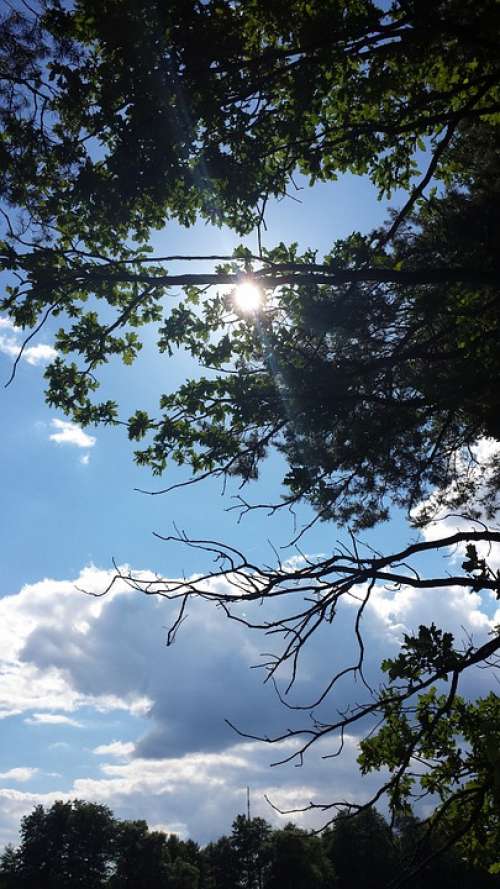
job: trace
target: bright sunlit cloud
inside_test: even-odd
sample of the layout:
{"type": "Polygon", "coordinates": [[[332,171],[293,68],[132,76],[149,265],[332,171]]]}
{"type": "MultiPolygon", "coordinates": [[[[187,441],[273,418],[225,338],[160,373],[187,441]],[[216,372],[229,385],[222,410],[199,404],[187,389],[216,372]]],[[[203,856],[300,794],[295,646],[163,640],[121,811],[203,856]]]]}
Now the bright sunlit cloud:
{"type": "Polygon", "coordinates": [[[80,448],[92,448],[96,442],[96,438],[87,434],[80,426],[71,422],[55,418],[51,420],[51,425],[56,431],[49,435],[49,440],[61,444],[66,444],[73,445],[80,448]]]}
{"type": "Polygon", "coordinates": [[[57,352],[51,345],[44,343],[39,343],[32,346],[28,346],[21,351],[22,347],[22,343],[18,335],[19,329],[16,327],[7,319],[0,317],[0,353],[14,360],[20,357],[27,363],[33,366],[37,366],[48,362],[52,360],[57,356],[57,352]]]}
{"type": "Polygon", "coordinates": [[[135,746],[133,742],[124,742],[119,740],[115,740],[108,744],[102,744],[94,748],[92,751],[95,755],[102,756],[112,756],[120,759],[122,758],[126,759],[134,752],[135,746]]]}
{"type": "Polygon", "coordinates": [[[262,293],[259,287],[250,281],[245,281],[236,287],[235,296],[235,303],[240,310],[245,313],[252,313],[258,311],[262,303],[262,293]]]}
{"type": "Polygon", "coordinates": [[[19,782],[27,782],[39,771],[38,768],[30,767],[16,767],[0,773],[0,780],[7,780],[19,782]]]}
{"type": "Polygon", "coordinates": [[[30,725],[64,725],[79,728],[83,727],[82,723],[63,714],[41,712],[43,713],[35,713],[24,721],[30,725]]]}

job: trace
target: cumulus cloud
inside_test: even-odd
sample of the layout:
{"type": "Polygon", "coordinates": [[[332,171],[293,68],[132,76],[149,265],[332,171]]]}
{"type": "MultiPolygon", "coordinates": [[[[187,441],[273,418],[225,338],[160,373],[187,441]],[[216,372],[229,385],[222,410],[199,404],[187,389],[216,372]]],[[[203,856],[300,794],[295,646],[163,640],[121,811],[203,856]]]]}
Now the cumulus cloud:
{"type": "MultiPolygon", "coordinates": [[[[115,596],[119,596],[123,602],[132,595],[123,583],[105,600],[96,600],[80,591],[99,592],[109,583],[112,574],[89,567],[84,569],[76,580],[58,581],[48,579],[24,586],[17,594],[3,597],[0,601],[0,712],[7,716],[47,712],[69,714],[89,705],[101,713],[124,710],[139,715],[146,713],[151,703],[144,693],[134,693],[124,688],[120,695],[98,686],[97,678],[93,685],[97,693],[81,692],[70,674],[65,670],[63,657],[59,666],[50,666],[52,638],[65,638],[65,652],[71,651],[71,645],[78,651],[78,640],[95,628],[104,612],[112,606],[115,596]],[[34,651],[32,660],[26,652],[35,640],[39,640],[39,652],[34,651]]],[[[110,658],[103,651],[100,663],[95,663],[90,649],[86,654],[96,672],[105,672],[110,658]]]]}
{"type": "Polygon", "coordinates": [[[34,775],[39,771],[37,768],[27,767],[16,767],[0,773],[0,780],[9,780],[23,783],[28,781],[34,775]]]}
{"type": "MultiPolygon", "coordinates": [[[[356,771],[357,740],[347,735],[344,758],[333,762],[324,762],[319,755],[309,762],[307,774],[292,767],[278,772],[269,769],[269,751],[260,744],[241,742],[219,753],[200,753],[156,760],[136,758],[126,763],[103,763],[95,776],[77,778],[62,791],[38,793],[7,788],[0,788],[0,837],[6,841],[13,838],[13,824],[39,804],[50,806],[57,799],[81,798],[106,804],[120,817],[133,819],[144,818],[152,828],[191,837],[203,843],[228,832],[235,817],[246,810],[246,787],[250,785],[252,813],[280,826],[290,820],[289,815],[279,815],[265,800],[265,793],[276,806],[288,809],[300,806],[308,799],[325,800],[325,786],[334,787],[339,799],[362,800],[375,789],[377,778],[370,776],[357,783],[352,781],[356,771]]],[[[294,820],[305,827],[318,826],[321,822],[317,813],[294,814],[294,820]]],[[[290,751],[293,742],[284,742],[274,752],[281,757],[290,751]]],[[[328,750],[324,744],[318,754],[328,750]]]]}
{"type": "MultiPolygon", "coordinates": [[[[56,418],[51,419],[51,426],[55,431],[49,435],[49,440],[56,442],[58,444],[66,444],[85,449],[92,448],[96,442],[96,438],[86,433],[81,427],[74,423],[56,418]]],[[[84,455],[81,462],[89,463],[88,455],[84,455]]]]}
{"type": "MultiPolygon", "coordinates": [[[[309,714],[283,711],[270,684],[263,686],[264,673],[248,668],[262,662],[261,652],[279,644],[222,617],[220,611],[201,601],[193,604],[172,648],[164,649],[166,628],[174,620],[174,606],[160,598],[141,596],[121,580],[104,599],[86,596],[78,589],[98,593],[107,587],[113,574],[88,566],[75,581],[44,580],[0,601],[0,710],[21,712],[38,725],[59,725],[63,729],[81,721],[81,713],[103,727],[81,774],[70,782],[58,781],[61,790],[39,795],[8,788],[0,789],[4,814],[0,819],[0,834],[7,842],[14,820],[40,802],[49,806],[54,799],[79,797],[106,802],[120,817],[145,818],[151,825],[168,825],[203,842],[228,830],[234,816],[245,809],[245,786],[251,786],[253,813],[279,822],[279,817],[264,801],[266,792],[277,805],[292,809],[310,799],[326,803],[333,793],[339,799],[365,799],[376,786],[380,776],[359,777],[356,762],[358,738],[347,737],[343,757],[325,761],[320,757],[335,750],[335,739],[325,739],[309,756],[301,770],[290,764],[270,771],[269,763],[293,753],[295,741],[288,739],[275,746],[239,738],[225,721],[226,717],[249,734],[273,736],[292,726],[308,726],[309,714]],[[120,737],[109,715],[113,710],[142,718],[120,737]]],[[[463,590],[390,590],[375,589],[363,616],[367,677],[376,684],[380,660],[397,651],[402,633],[432,621],[456,634],[473,633],[477,641],[486,636],[494,622],[481,597],[463,590]]],[[[321,628],[304,654],[290,702],[304,704],[314,699],[333,671],[353,661],[353,623],[357,612],[349,600],[340,606],[334,623],[321,628]]],[[[322,711],[327,716],[368,693],[346,677],[322,711]]],[[[465,688],[472,695],[488,691],[488,671],[472,671],[465,688]]],[[[270,610],[254,605],[262,621],[284,605],[269,603],[270,610]]],[[[75,732],[71,751],[85,750],[75,732]]],[[[149,572],[141,572],[143,579],[154,579],[149,572]]],[[[314,824],[304,815],[303,825],[314,824]]]]}
{"type": "MultiPolygon", "coordinates": [[[[200,602],[191,609],[179,641],[166,654],[164,644],[167,626],[173,619],[174,609],[161,599],[145,598],[129,590],[123,582],[112,597],[96,600],[83,598],[74,604],[71,616],[67,613],[34,626],[26,637],[21,654],[22,663],[38,670],[41,676],[54,675],[65,678],[68,694],[76,695],[80,700],[117,699],[128,702],[129,709],[139,714],[148,710],[151,729],[141,741],[140,755],[154,757],[171,755],[190,750],[214,750],[233,743],[234,734],[224,721],[225,716],[241,721],[253,710],[251,729],[256,729],[265,722],[278,728],[279,721],[276,717],[276,697],[271,686],[262,687],[263,676],[248,668],[259,661],[259,639],[250,639],[238,625],[228,626],[214,609],[205,609],[200,602]],[[228,676],[234,676],[235,682],[227,682],[228,676]]],[[[111,577],[110,573],[88,571],[77,582],[78,588],[95,589],[98,583],[105,589],[111,577]]]]}
{"type": "MultiPolygon", "coordinates": [[[[165,628],[174,620],[174,606],[160,598],[139,596],[122,580],[106,598],[94,599],[78,592],[77,588],[95,592],[106,589],[112,574],[87,567],[75,583],[46,581],[24,588],[18,595],[0,601],[0,637],[9,666],[0,689],[0,708],[36,711],[46,723],[88,705],[107,713],[115,708],[148,718],[149,729],[137,743],[137,756],[154,759],[201,751],[220,751],[234,744],[234,734],[225,721],[226,717],[248,734],[277,734],[287,725],[302,724],[302,715],[282,712],[271,684],[262,684],[266,674],[249,668],[262,663],[261,651],[270,649],[270,642],[257,633],[249,633],[240,624],[224,620],[219,611],[203,602],[192,603],[175,644],[165,652],[165,628]]],[[[396,654],[402,634],[432,621],[462,639],[465,632],[472,633],[477,641],[486,637],[494,622],[480,595],[460,588],[443,591],[402,589],[391,591],[381,587],[374,590],[363,620],[366,654],[366,671],[377,681],[379,663],[391,652],[396,654]]],[[[333,671],[353,662],[355,610],[349,600],[339,608],[334,623],[320,628],[303,655],[291,702],[304,705],[314,699],[333,671]]],[[[336,708],[347,705],[353,696],[352,680],[347,678],[337,689],[334,704],[336,708]]],[[[107,747],[100,744],[99,753],[117,753],[128,755],[131,749],[112,739],[107,747]]],[[[474,682],[479,690],[488,680],[487,671],[474,671],[474,682]]],[[[284,603],[273,604],[275,611],[284,603]]],[[[278,651],[279,638],[273,642],[278,651]]]]}
{"type": "MultiPolygon", "coordinates": [[[[7,317],[0,317],[0,352],[15,360],[19,356],[22,346],[22,342],[21,331],[7,317]]],[[[23,349],[21,357],[26,362],[31,365],[37,365],[45,363],[55,358],[57,354],[56,350],[50,345],[43,343],[39,343],[34,345],[28,345],[23,349]]]]}

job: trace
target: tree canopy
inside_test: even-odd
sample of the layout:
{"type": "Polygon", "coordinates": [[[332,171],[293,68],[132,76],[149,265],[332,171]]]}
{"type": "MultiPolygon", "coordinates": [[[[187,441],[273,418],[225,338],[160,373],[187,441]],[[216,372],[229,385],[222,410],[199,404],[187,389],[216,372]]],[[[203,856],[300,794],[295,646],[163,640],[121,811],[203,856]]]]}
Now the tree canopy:
{"type": "Polygon", "coordinates": [[[188,383],[176,395],[159,393],[161,415],[151,421],[140,407],[127,423],[131,439],[152,431],[154,442],[137,456],[160,473],[169,459],[191,465],[195,473],[227,471],[252,479],[269,444],[284,451],[290,467],[286,480],[292,499],[309,498],[324,517],[368,525],[386,516],[388,501],[413,505],[430,486],[443,486],[458,475],[453,462],[482,435],[497,433],[496,307],[497,167],[498,66],[489,38],[498,24],[496,3],[441,3],[423,17],[419,4],[394,3],[386,10],[370,2],[289,4],[231,3],[176,4],[108,2],[105,9],[85,0],[72,8],[47,0],[30,17],[24,7],[4,16],[3,123],[5,237],[0,260],[12,279],[1,305],[17,325],[34,331],[51,316],[64,319],[56,343],[59,355],[48,370],[48,400],[83,422],[117,422],[120,410],[114,401],[94,402],[99,366],[116,356],[131,364],[142,345],[136,328],[161,319],[159,349],[185,346],[202,365],[236,368],[236,376],[188,383]],[[383,232],[353,235],[318,263],[314,249],[299,257],[293,244],[261,252],[256,263],[243,250],[232,263],[211,273],[174,275],[165,262],[148,261],[148,233],[175,218],[188,226],[199,215],[246,232],[261,221],[269,197],[282,194],[297,169],[314,181],[348,171],[368,174],[384,195],[396,186],[410,189],[408,204],[383,232]],[[162,301],[170,285],[233,283],[250,270],[265,292],[273,294],[257,325],[234,316],[226,295],[203,300],[199,314],[190,305],[200,293],[188,285],[187,303],[166,314],[162,301]],[[415,211],[415,203],[432,177],[443,180],[447,190],[415,211]],[[419,145],[428,168],[416,186],[411,185],[419,145]],[[472,144],[478,160],[470,162],[472,144]]]}
{"type": "MultiPolygon", "coordinates": [[[[288,822],[282,829],[273,828],[263,818],[236,817],[229,836],[223,836],[201,848],[196,842],[149,829],[145,821],[122,821],[104,806],[80,800],[68,802],[57,801],[47,809],[40,805],[22,820],[20,845],[6,849],[0,859],[0,886],[4,889],[34,889],[38,887],[76,887],[91,886],[97,889],[126,889],[133,886],[154,889],[272,889],[285,886],[291,889],[356,889],[361,883],[373,889],[389,886],[399,868],[413,866],[416,854],[421,856],[426,853],[419,845],[420,822],[412,815],[401,821],[393,831],[382,816],[370,808],[353,819],[341,817],[332,830],[315,835],[288,822]]],[[[451,851],[444,859],[427,864],[424,874],[408,882],[411,889],[421,889],[424,885],[446,889],[496,889],[500,878],[489,875],[483,868],[466,868],[455,851],[451,851]]]]}
{"type": "MultiPolygon", "coordinates": [[[[363,236],[357,233],[337,245],[319,266],[313,251],[298,257],[296,247],[280,246],[263,254],[271,268],[301,269],[302,284],[289,283],[272,292],[254,317],[242,318],[224,293],[207,300],[191,287],[184,302],[174,308],[161,328],[160,348],[173,351],[182,344],[202,366],[219,372],[186,382],[177,392],[162,397],[163,418],[150,421],[142,411],[133,418],[128,434],[136,440],[152,432],[153,443],[137,452],[137,459],[160,474],[170,460],[190,464],[194,472],[241,476],[243,483],[255,477],[270,447],[275,446],[287,459],[285,504],[308,499],[322,517],[364,528],[386,517],[390,503],[411,509],[436,487],[443,490],[456,481],[455,506],[471,506],[484,472],[472,487],[469,469],[475,461],[466,453],[482,436],[497,437],[499,381],[496,243],[499,230],[498,207],[499,159],[496,129],[482,130],[485,164],[480,177],[466,189],[454,186],[425,204],[400,227],[389,248],[372,246],[384,239],[384,231],[363,236]],[[321,283],[338,269],[346,270],[346,282],[321,283]],[[470,270],[470,280],[453,280],[454,272],[462,266],[470,270]],[[371,280],[365,271],[369,262],[375,268],[371,280]],[[491,270],[491,282],[480,278],[491,270]],[[470,229],[478,233],[471,245],[470,229]]],[[[496,501],[497,475],[490,470],[483,504],[496,501]]],[[[465,153],[478,132],[461,133],[456,148],[465,153]]]]}
{"type": "Polygon", "coordinates": [[[297,168],[314,178],[334,178],[340,171],[367,172],[385,194],[398,185],[409,187],[418,140],[430,139],[434,147],[433,166],[444,176],[449,168],[443,156],[457,125],[499,113],[498,72],[494,36],[498,30],[498,8],[494,2],[444,0],[425,12],[418,2],[375,3],[370,0],[281,2],[211,0],[177,3],[80,0],[70,7],[56,0],[40,0],[32,9],[20,3],[6,9],[3,20],[4,48],[2,71],[5,125],[3,194],[14,205],[25,205],[35,222],[57,225],[57,233],[100,249],[109,237],[115,246],[129,229],[143,240],[150,226],[162,225],[169,216],[190,224],[197,212],[246,230],[254,225],[260,201],[283,191],[297,168]]]}

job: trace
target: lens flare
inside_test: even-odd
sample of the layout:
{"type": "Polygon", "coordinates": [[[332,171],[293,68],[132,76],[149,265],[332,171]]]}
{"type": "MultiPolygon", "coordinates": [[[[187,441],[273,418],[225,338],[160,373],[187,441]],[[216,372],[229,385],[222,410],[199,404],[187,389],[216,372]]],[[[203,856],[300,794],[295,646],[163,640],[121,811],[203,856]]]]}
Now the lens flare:
{"type": "Polygon", "coordinates": [[[262,293],[258,286],[250,281],[245,281],[238,285],[235,292],[235,302],[240,311],[250,314],[258,311],[262,304],[262,293]]]}

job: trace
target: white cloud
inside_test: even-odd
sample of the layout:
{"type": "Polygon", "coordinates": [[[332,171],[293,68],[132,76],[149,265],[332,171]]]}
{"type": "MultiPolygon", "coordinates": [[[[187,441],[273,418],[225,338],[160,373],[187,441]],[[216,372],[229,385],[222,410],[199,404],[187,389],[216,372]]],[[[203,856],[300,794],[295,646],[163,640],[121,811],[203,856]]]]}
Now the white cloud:
{"type": "Polygon", "coordinates": [[[11,319],[5,316],[0,316],[0,329],[18,332],[21,328],[16,327],[11,320],[11,319]]]}
{"type": "MultiPolygon", "coordinates": [[[[146,712],[151,703],[144,692],[116,694],[113,690],[99,688],[96,680],[94,692],[80,692],[64,667],[50,666],[50,640],[53,633],[66,637],[65,652],[78,649],[79,640],[89,633],[91,637],[101,617],[112,605],[116,595],[124,602],[131,593],[123,582],[104,600],[92,598],[80,591],[98,592],[107,586],[112,576],[110,572],[100,571],[91,566],[83,570],[76,581],[56,581],[48,579],[24,586],[17,594],[0,598],[0,714],[4,717],[43,712],[72,714],[82,706],[91,706],[99,713],[124,710],[140,715],[146,712]],[[26,648],[36,638],[41,639],[40,664],[26,656],[26,648]]],[[[106,660],[105,655],[100,667],[90,652],[89,659],[93,669],[101,669],[106,660]]]]}
{"type": "Polygon", "coordinates": [[[112,756],[118,758],[128,758],[133,753],[135,746],[132,742],[125,742],[117,740],[110,743],[97,746],[92,752],[96,755],[103,756],[112,756]]]}
{"type": "Polygon", "coordinates": [[[182,822],[175,822],[168,824],[164,823],[152,824],[149,825],[151,831],[160,832],[168,835],[173,834],[177,835],[180,839],[184,840],[189,838],[186,824],[182,822]]]}
{"type": "Polygon", "coordinates": [[[90,461],[90,453],[86,452],[80,459],[80,463],[83,465],[89,465],[90,461]]]}
{"type": "Polygon", "coordinates": [[[49,362],[57,356],[57,352],[51,345],[40,343],[33,346],[29,346],[24,349],[22,357],[29,365],[37,365],[49,362]]]}
{"type": "Polygon", "coordinates": [[[56,431],[49,435],[49,440],[56,442],[58,444],[67,444],[75,446],[79,448],[92,448],[96,442],[96,437],[87,434],[81,427],[74,423],[56,418],[51,419],[51,425],[56,431]]]}
{"type": "MultiPolygon", "coordinates": [[[[334,787],[339,799],[346,798],[359,801],[375,789],[377,778],[371,777],[352,781],[356,772],[357,740],[347,735],[344,758],[333,762],[323,762],[319,754],[328,752],[328,747],[324,742],[316,755],[299,773],[294,767],[273,771],[269,769],[270,751],[260,744],[241,742],[219,753],[191,753],[177,757],[158,759],[136,759],[120,764],[104,763],[95,777],[78,777],[62,791],[43,793],[22,792],[8,788],[0,788],[0,800],[5,826],[0,823],[0,836],[8,837],[8,826],[39,804],[49,806],[57,799],[81,798],[107,804],[121,818],[145,818],[152,829],[159,829],[196,839],[202,843],[228,832],[234,818],[246,809],[246,787],[250,785],[252,814],[263,817],[278,826],[291,819],[274,811],[265,800],[265,794],[278,806],[289,809],[300,806],[307,800],[324,801],[325,786],[334,787]]],[[[294,820],[306,827],[319,826],[322,815],[307,813],[294,816],[294,820]]],[[[292,743],[288,741],[273,749],[275,757],[291,751],[292,743]]]]}
{"type": "Polygon", "coordinates": [[[4,772],[0,772],[0,780],[10,780],[23,783],[27,781],[40,770],[36,768],[28,767],[15,767],[17,768],[12,768],[4,772]]]}
{"type": "MultiPolygon", "coordinates": [[[[482,530],[482,522],[486,527],[491,526],[491,520],[483,511],[479,516],[479,523],[474,521],[466,515],[455,514],[446,507],[446,499],[456,493],[456,484],[454,483],[444,492],[432,494],[421,506],[431,514],[436,513],[436,520],[431,522],[422,529],[424,540],[435,540],[462,531],[471,530],[482,530]],[[440,503],[444,494],[444,505],[439,509],[436,505],[440,503]]],[[[476,471],[472,470],[471,475],[477,481],[484,471],[483,482],[479,482],[476,503],[480,503],[480,498],[484,491],[484,481],[488,480],[495,471],[495,461],[499,461],[500,447],[498,442],[492,439],[481,439],[473,449],[473,453],[476,461],[476,471]]],[[[487,542],[476,542],[476,548],[480,557],[485,558],[490,568],[495,571],[500,571],[500,544],[487,542]]],[[[463,560],[465,552],[465,544],[460,544],[448,551],[449,559],[453,565],[459,565],[463,560]]],[[[500,497],[497,493],[495,504],[496,511],[500,510],[500,497]]],[[[492,601],[497,598],[492,590],[488,595],[492,601]]],[[[418,516],[419,509],[415,512],[418,516]]]]}
{"type": "MultiPolygon", "coordinates": [[[[106,597],[97,599],[80,592],[99,593],[108,586],[113,574],[90,566],[74,582],[46,580],[26,586],[16,595],[0,599],[0,714],[24,713],[37,723],[56,724],[74,718],[83,706],[104,714],[119,709],[139,718],[149,717],[149,731],[139,742],[137,755],[154,759],[190,751],[218,751],[231,745],[235,737],[224,721],[225,717],[252,734],[278,732],[288,718],[278,705],[272,686],[262,684],[265,674],[247,668],[261,662],[262,637],[224,619],[219,611],[202,602],[193,603],[174,647],[164,650],[165,630],[173,618],[175,606],[155,597],[143,597],[121,580],[106,597]]],[[[459,588],[443,591],[375,588],[362,622],[366,643],[366,669],[374,675],[389,650],[396,653],[402,633],[432,621],[462,638],[464,630],[485,639],[495,620],[480,595],[459,588]]],[[[331,651],[335,652],[335,667],[342,667],[353,660],[355,610],[347,604],[339,608],[334,624],[322,627],[304,653],[291,703],[304,703],[314,697],[320,684],[328,679],[332,666],[331,651]]],[[[95,749],[99,755],[130,755],[132,742],[113,739],[95,749]]],[[[336,707],[348,702],[352,689],[346,682],[337,692],[336,707]]],[[[479,671],[475,680],[480,688],[487,680],[487,672],[479,671]]],[[[149,572],[137,572],[146,579],[154,578],[149,572]]]]}
{"type": "Polygon", "coordinates": [[[1,352],[11,358],[15,359],[19,353],[20,345],[14,338],[2,335],[0,335],[0,352],[1,352]]]}
{"type": "MultiPolygon", "coordinates": [[[[9,318],[2,316],[0,319],[0,332],[0,352],[15,360],[20,353],[22,345],[22,333],[21,329],[15,326],[9,318]]],[[[50,345],[43,343],[25,346],[21,358],[31,365],[37,365],[42,364],[54,359],[57,354],[56,350],[50,345]]]]}
{"type": "Polygon", "coordinates": [[[62,714],[50,713],[45,713],[34,713],[32,717],[26,718],[25,723],[32,725],[65,725],[82,728],[83,724],[74,719],[73,719],[62,714]]]}

